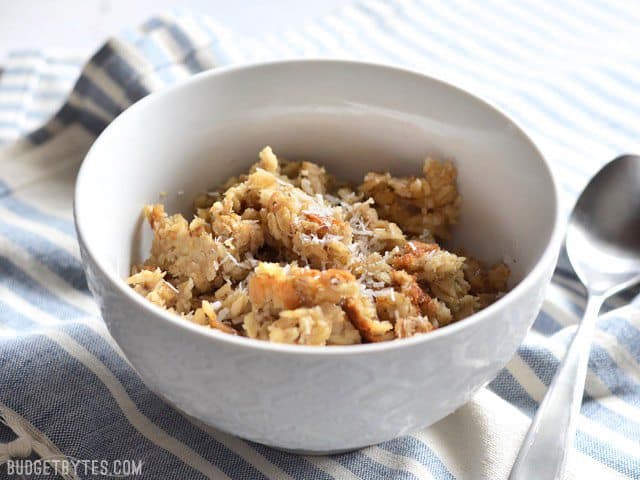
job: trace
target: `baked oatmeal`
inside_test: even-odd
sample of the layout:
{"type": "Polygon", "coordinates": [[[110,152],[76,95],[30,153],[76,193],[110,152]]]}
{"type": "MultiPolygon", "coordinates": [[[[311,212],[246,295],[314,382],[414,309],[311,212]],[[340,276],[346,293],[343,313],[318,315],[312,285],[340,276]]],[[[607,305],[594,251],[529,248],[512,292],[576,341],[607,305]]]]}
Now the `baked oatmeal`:
{"type": "Polygon", "coordinates": [[[267,146],[259,154],[259,160],[247,173],[231,179],[216,190],[199,195],[194,202],[194,216],[190,221],[180,214],[168,215],[161,203],[143,207],[154,235],[150,256],[143,264],[134,265],[127,282],[133,289],[153,303],[199,325],[231,334],[280,343],[314,345],[344,345],[384,341],[424,334],[467,317],[497,300],[507,289],[509,269],[503,262],[489,267],[473,257],[449,252],[437,243],[450,238],[450,227],[457,223],[461,201],[456,184],[456,170],[452,163],[426,159],[421,177],[394,177],[388,173],[367,173],[359,186],[341,183],[319,165],[309,162],[282,161],[267,146]]]}

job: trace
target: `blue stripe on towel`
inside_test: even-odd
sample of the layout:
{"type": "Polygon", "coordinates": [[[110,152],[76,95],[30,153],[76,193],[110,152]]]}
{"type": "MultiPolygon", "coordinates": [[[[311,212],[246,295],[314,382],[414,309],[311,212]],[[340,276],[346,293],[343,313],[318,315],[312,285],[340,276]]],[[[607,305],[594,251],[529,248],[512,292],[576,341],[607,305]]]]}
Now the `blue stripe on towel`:
{"type": "Polygon", "coordinates": [[[64,279],[77,290],[84,291],[88,289],[82,266],[79,259],[73,256],[63,249],[54,244],[47,238],[33,232],[28,232],[22,229],[4,223],[0,221],[0,236],[7,238],[18,247],[23,249],[54,273],[64,279]]]}

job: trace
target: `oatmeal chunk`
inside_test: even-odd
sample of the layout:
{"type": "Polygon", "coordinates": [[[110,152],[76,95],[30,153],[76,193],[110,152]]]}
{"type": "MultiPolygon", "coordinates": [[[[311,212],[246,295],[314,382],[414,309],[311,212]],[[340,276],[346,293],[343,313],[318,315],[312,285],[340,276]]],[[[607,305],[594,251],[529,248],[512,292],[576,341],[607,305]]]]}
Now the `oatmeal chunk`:
{"type": "Polygon", "coordinates": [[[269,335],[269,341],[277,343],[292,343],[311,345],[325,345],[331,333],[331,321],[323,312],[321,307],[318,306],[310,308],[300,308],[292,310],[287,310],[280,312],[279,319],[275,321],[268,327],[269,335]]]}
{"type": "Polygon", "coordinates": [[[189,278],[182,282],[178,283],[177,288],[178,294],[177,294],[175,310],[179,313],[189,313],[193,308],[193,299],[194,301],[193,292],[194,284],[193,279],[189,278]]]}
{"type": "Polygon", "coordinates": [[[258,166],[266,171],[274,173],[279,171],[279,165],[278,160],[276,156],[273,152],[270,146],[266,146],[259,154],[259,160],[258,166]]]}
{"type": "Polygon", "coordinates": [[[284,181],[272,173],[259,169],[248,177],[243,185],[248,204],[259,211],[259,217],[266,243],[279,251],[289,260],[297,260],[314,268],[344,267],[349,263],[351,252],[349,247],[352,241],[351,226],[343,219],[340,208],[333,208],[324,201],[321,195],[312,196],[284,181]]]}
{"type": "Polygon", "coordinates": [[[353,245],[352,250],[358,255],[363,256],[373,252],[383,253],[392,249],[397,246],[403,245],[406,241],[405,237],[401,229],[395,223],[380,219],[376,210],[372,207],[373,203],[372,198],[365,201],[341,201],[342,207],[345,214],[345,220],[348,221],[351,227],[353,236],[353,245]]]}
{"type": "Polygon", "coordinates": [[[359,294],[359,287],[353,275],[345,270],[334,269],[322,271],[294,266],[286,267],[271,263],[260,263],[253,274],[249,279],[249,295],[254,308],[276,312],[325,303],[337,304],[348,298],[353,297],[359,294]]]}
{"type": "Polygon", "coordinates": [[[293,343],[311,345],[344,345],[360,343],[360,334],[346,319],[346,315],[340,307],[330,304],[325,304],[309,308],[305,307],[292,310],[288,310],[280,312],[278,320],[274,321],[268,328],[270,341],[280,343],[293,343]]]}
{"type": "MultiPolygon", "coordinates": [[[[370,299],[362,295],[360,288],[354,276],[345,270],[331,270],[321,271],[297,267],[283,268],[276,264],[259,264],[249,281],[249,293],[254,310],[254,315],[251,319],[251,330],[257,332],[261,329],[255,326],[259,323],[259,311],[282,317],[282,312],[318,305],[340,305],[353,325],[366,340],[373,341],[380,341],[387,338],[386,333],[392,329],[390,322],[380,322],[370,299]]],[[[262,324],[266,319],[262,318],[262,324]]]]}
{"type": "Polygon", "coordinates": [[[175,287],[168,282],[164,280],[166,272],[162,272],[158,267],[152,270],[148,269],[143,269],[133,274],[127,279],[127,283],[138,293],[146,298],[153,303],[164,308],[172,308],[175,304],[178,292],[175,287]]]}
{"type": "Polygon", "coordinates": [[[499,263],[492,266],[488,271],[487,276],[489,285],[488,292],[495,293],[506,292],[508,287],[507,286],[508,279],[510,275],[510,270],[505,263],[499,263]]]}
{"type": "Polygon", "coordinates": [[[395,324],[394,328],[395,338],[406,338],[420,334],[427,333],[433,331],[435,328],[428,318],[421,316],[409,316],[405,317],[399,317],[395,324]]]}
{"type": "Polygon", "coordinates": [[[466,256],[463,268],[465,278],[470,285],[471,292],[475,294],[486,293],[495,293],[507,291],[507,281],[510,274],[509,268],[503,263],[494,264],[488,271],[484,263],[472,257],[466,256]]]}
{"type": "Polygon", "coordinates": [[[235,255],[237,250],[231,238],[224,242],[214,238],[210,231],[210,227],[200,218],[195,219],[189,224],[185,218],[179,214],[167,216],[162,205],[145,206],[145,213],[154,233],[150,256],[146,263],[156,265],[176,278],[181,279],[192,279],[195,289],[202,293],[222,283],[224,277],[239,281],[243,279],[248,275],[250,269],[240,264],[238,259],[235,255]]]}
{"type": "Polygon", "coordinates": [[[212,304],[205,300],[200,308],[196,309],[191,319],[191,321],[200,325],[207,325],[212,328],[222,331],[229,334],[237,335],[237,331],[233,328],[220,320],[214,310],[212,304]]]}
{"type": "Polygon", "coordinates": [[[333,177],[326,173],[325,168],[313,163],[304,161],[302,162],[286,162],[282,165],[281,172],[290,180],[293,185],[308,194],[314,196],[319,194],[324,196],[329,190],[334,182],[333,177]]]}
{"type": "Polygon", "coordinates": [[[248,314],[251,310],[251,303],[246,286],[242,284],[234,286],[231,282],[227,282],[214,293],[215,301],[220,302],[220,308],[219,315],[229,320],[234,324],[238,325],[242,323],[244,315],[248,314]]]}
{"type": "Polygon", "coordinates": [[[376,310],[374,305],[370,298],[361,295],[347,299],[344,304],[344,309],[351,322],[360,333],[364,339],[370,342],[379,342],[393,339],[393,326],[391,322],[378,319],[376,310]]]}
{"type": "Polygon", "coordinates": [[[470,290],[469,284],[465,279],[463,269],[464,259],[442,249],[436,244],[427,244],[417,241],[412,241],[407,243],[401,254],[394,258],[393,263],[394,267],[415,275],[417,280],[426,284],[433,295],[446,303],[449,308],[454,307],[470,290]]]}
{"type": "Polygon", "coordinates": [[[424,177],[394,177],[387,173],[370,173],[366,175],[363,183],[359,189],[365,196],[370,197],[375,201],[375,207],[381,217],[396,223],[406,234],[421,235],[426,230],[441,238],[447,239],[450,235],[449,226],[457,222],[458,214],[461,200],[456,187],[456,171],[451,163],[441,163],[432,159],[426,159],[423,169],[424,177]]]}
{"type": "Polygon", "coordinates": [[[325,304],[323,306],[323,312],[325,312],[331,320],[332,324],[331,333],[327,341],[327,345],[348,345],[361,343],[362,339],[360,333],[349,320],[344,310],[335,305],[325,304]]]}

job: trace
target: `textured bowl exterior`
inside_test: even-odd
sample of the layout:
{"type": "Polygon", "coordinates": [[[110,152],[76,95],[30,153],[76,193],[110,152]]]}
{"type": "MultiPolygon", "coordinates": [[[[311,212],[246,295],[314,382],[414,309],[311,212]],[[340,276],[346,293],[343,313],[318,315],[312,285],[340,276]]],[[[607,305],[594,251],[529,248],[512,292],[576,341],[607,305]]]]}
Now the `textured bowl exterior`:
{"type": "MultiPolygon", "coordinates": [[[[214,427],[246,439],[283,449],[317,453],[342,451],[379,443],[430,425],[457,409],[506,365],[525,336],[539,310],[556,261],[560,237],[555,186],[542,157],[529,140],[509,120],[484,103],[446,84],[408,72],[352,62],[302,61],[207,73],[163,96],[147,98],[123,114],[98,138],[82,167],[76,188],[75,216],[81,252],[89,284],[111,334],[148,387],[186,413],[214,427]],[[382,344],[321,348],[276,345],[232,336],[191,324],[156,307],[132,292],[122,279],[135,252],[123,252],[138,234],[114,232],[129,221],[151,194],[137,198],[136,184],[125,179],[119,189],[118,175],[138,176],[144,171],[159,191],[181,174],[171,172],[172,149],[209,149],[210,134],[185,138],[209,123],[208,112],[195,113],[190,125],[165,120],[166,116],[189,115],[211,94],[213,109],[220,108],[216,123],[224,123],[264,100],[269,108],[258,111],[254,117],[282,113],[285,139],[293,124],[318,150],[329,143],[317,131],[334,138],[341,132],[326,133],[332,124],[352,114],[345,128],[354,126],[336,150],[353,147],[354,159],[360,145],[356,134],[361,130],[396,128],[392,152],[421,134],[436,146],[458,148],[464,192],[481,200],[468,203],[470,223],[483,200],[496,210],[495,218],[463,230],[462,236],[478,234],[478,230],[520,232],[532,225],[544,226],[522,233],[511,244],[495,234],[475,243],[475,248],[488,252],[493,248],[525,252],[538,247],[540,251],[525,272],[520,262],[520,283],[501,300],[468,319],[426,335],[382,344]],[[506,150],[515,163],[527,156],[508,173],[523,190],[512,197],[509,188],[497,189],[485,199],[483,192],[492,181],[482,173],[505,167],[498,156],[506,150]],[[429,105],[414,113],[410,93],[432,98],[429,105]],[[221,91],[240,89],[237,102],[210,93],[222,84],[221,91]],[[256,78],[264,89],[271,89],[265,97],[246,99],[246,95],[259,95],[251,84],[256,78]],[[334,97],[363,95],[358,101],[334,97]],[[526,209],[530,218],[515,215],[526,209]],[[99,214],[113,211],[113,218],[99,214]],[[421,131],[409,129],[419,123],[421,131]],[[310,92],[303,90],[318,82],[310,92]],[[174,144],[184,137],[184,144],[174,144]]],[[[182,161],[200,166],[199,177],[215,170],[224,179],[232,165],[209,165],[195,153],[182,161]]],[[[367,144],[362,146],[362,165],[343,165],[360,171],[372,168],[367,144]]],[[[201,180],[192,178],[186,188],[197,188],[201,180]]],[[[139,231],[141,222],[122,231],[139,231]]],[[[277,137],[279,129],[267,132],[277,137]]],[[[413,170],[417,164],[404,163],[413,170]]]]}
{"type": "Polygon", "coordinates": [[[554,265],[552,257],[529,288],[521,291],[519,297],[500,305],[482,322],[468,322],[465,326],[445,335],[434,336],[427,342],[417,342],[383,350],[360,353],[336,353],[330,355],[284,352],[254,347],[253,342],[242,345],[228,343],[222,335],[206,336],[194,329],[185,330],[152,314],[114,288],[82,247],[91,289],[98,302],[110,332],[150,389],[160,393],[178,408],[212,426],[249,440],[284,449],[320,453],[353,449],[382,442],[433,424],[467,402],[478,389],[494,378],[510,359],[528,331],[541,305],[554,265]]]}

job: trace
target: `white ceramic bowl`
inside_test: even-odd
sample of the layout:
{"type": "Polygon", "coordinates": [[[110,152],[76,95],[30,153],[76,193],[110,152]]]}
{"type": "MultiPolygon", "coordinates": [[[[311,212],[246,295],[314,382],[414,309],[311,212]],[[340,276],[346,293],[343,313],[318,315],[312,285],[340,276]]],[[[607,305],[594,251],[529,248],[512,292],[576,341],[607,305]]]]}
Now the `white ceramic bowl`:
{"type": "Polygon", "coordinates": [[[378,443],[432,424],[468,401],[473,393],[496,376],[516,351],[538,312],[555,263],[559,245],[558,198],[550,170],[536,147],[513,122],[484,102],[457,88],[422,75],[384,66],[338,61],[292,61],[213,70],[199,75],[178,86],[147,97],[120,115],[97,139],[81,167],[76,186],[75,219],[88,281],[112,335],[148,386],[187,413],[215,427],[247,439],[283,449],[312,452],[340,451],[378,443]],[[280,155],[323,162],[329,171],[357,180],[370,170],[389,170],[395,174],[418,174],[426,154],[454,159],[459,171],[459,186],[464,198],[460,225],[454,230],[456,241],[484,260],[516,259],[511,265],[514,288],[498,302],[463,321],[422,336],[386,343],[324,348],[280,345],[235,337],[191,324],[154,306],[128,288],[124,281],[132,261],[147,256],[151,236],[140,215],[143,204],[159,200],[159,193],[165,190],[168,210],[188,212],[193,196],[248,168],[267,143],[280,155]]]}

